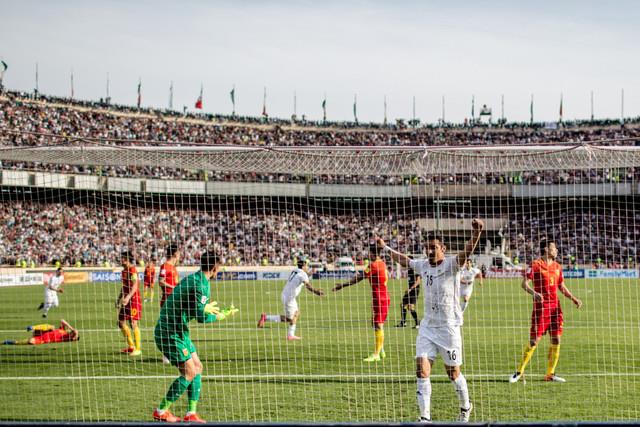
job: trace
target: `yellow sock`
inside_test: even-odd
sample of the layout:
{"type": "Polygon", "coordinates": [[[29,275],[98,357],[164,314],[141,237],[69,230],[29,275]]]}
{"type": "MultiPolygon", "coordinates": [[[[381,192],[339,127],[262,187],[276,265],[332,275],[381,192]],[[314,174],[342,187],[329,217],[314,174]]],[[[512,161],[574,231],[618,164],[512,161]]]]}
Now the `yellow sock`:
{"type": "Polygon", "coordinates": [[[532,346],[528,344],[525,348],[522,358],[517,368],[517,372],[522,373],[524,372],[524,370],[529,362],[536,348],[536,346],[532,346]]]}
{"type": "Polygon", "coordinates": [[[132,337],[131,331],[127,324],[122,327],[122,332],[125,337],[129,348],[130,348],[134,347],[134,343],[132,337]]]}
{"type": "Polygon", "coordinates": [[[34,325],[32,329],[34,331],[46,332],[54,329],[56,328],[52,325],[48,324],[37,324],[39,325],[34,325]]]}
{"type": "Polygon", "coordinates": [[[379,355],[383,347],[384,343],[384,330],[380,329],[376,329],[374,333],[375,335],[375,348],[374,353],[375,355],[379,355]]]}
{"type": "Polygon", "coordinates": [[[549,349],[548,356],[548,363],[546,375],[549,376],[554,375],[557,364],[558,364],[560,352],[560,345],[554,345],[552,344],[549,349]]]}
{"type": "Polygon", "coordinates": [[[141,350],[141,335],[140,330],[138,326],[136,326],[133,331],[134,335],[135,343],[135,349],[137,350],[141,350]]]}
{"type": "Polygon", "coordinates": [[[149,299],[152,301],[154,297],[154,290],[152,287],[149,292],[149,299]]]}
{"type": "Polygon", "coordinates": [[[144,299],[148,299],[149,295],[149,290],[150,289],[146,288],[144,290],[144,299]]]}

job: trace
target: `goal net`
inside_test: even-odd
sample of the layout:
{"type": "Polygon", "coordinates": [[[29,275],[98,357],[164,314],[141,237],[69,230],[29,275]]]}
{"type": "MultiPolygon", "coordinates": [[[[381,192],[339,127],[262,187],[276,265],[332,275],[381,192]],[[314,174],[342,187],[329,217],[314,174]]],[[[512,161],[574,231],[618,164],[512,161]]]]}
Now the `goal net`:
{"type": "MultiPolygon", "coordinates": [[[[424,307],[425,283],[420,283],[419,296],[408,294],[409,272],[383,251],[390,305],[385,317],[380,307],[372,313],[374,291],[364,272],[373,271],[370,247],[378,235],[393,249],[418,259],[426,257],[429,233],[438,232],[449,256],[459,254],[472,236],[472,218],[484,220],[482,236],[470,259],[480,272],[473,285],[455,285],[456,304],[464,304],[461,367],[474,408],[471,421],[594,420],[628,420],[640,418],[640,305],[637,243],[640,238],[639,183],[640,151],[632,147],[574,146],[317,148],[264,148],[114,143],[85,140],[39,147],[1,148],[0,300],[5,314],[0,318],[0,339],[16,345],[0,345],[0,386],[10,409],[0,416],[2,420],[119,421],[149,420],[179,373],[175,366],[165,364],[153,337],[163,292],[159,284],[161,267],[177,248],[176,271],[181,280],[197,271],[203,251],[215,251],[222,265],[211,283],[211,300],[240,309],[236,315],[212,324],[189,323],[193,348],[177,348],[186,358],[195,350],[204,370],[197,412],[208,421],[415,421],[419,414],[416,399],[416,338],[425,331],[413,327],[433,305],[424,307]],[[524,274],[539,257],[541,239],[556,244],[565,286],[557,291],[563,313],[562,334],[557,316],[537,344],[517,383],[509,383],[531,338],[533,297],[522,288],[524,274]],[[122,288],[121,253],[128,250],[138,276],[141,310],[139,344],[132,324],[121,330],[116,305],[122,288]],[[296,266],[305,260],[311,291],[302,287],[295,304],[281,295],[296,266]],[[333,291],[356,277],[364,277],[359,283],[333,291]],[[64,284],[57,283],[57,267],[63,269],[64,284]],[[375,333],[371,320],[382,326],[375,333]]],[[[461,403],[443,364],[444,343],[431,368],[431,416],[436,421],[456,421],[461,403]]],[[[170,407],[177,416],[186,413],[191,389],[170,407]]]]}

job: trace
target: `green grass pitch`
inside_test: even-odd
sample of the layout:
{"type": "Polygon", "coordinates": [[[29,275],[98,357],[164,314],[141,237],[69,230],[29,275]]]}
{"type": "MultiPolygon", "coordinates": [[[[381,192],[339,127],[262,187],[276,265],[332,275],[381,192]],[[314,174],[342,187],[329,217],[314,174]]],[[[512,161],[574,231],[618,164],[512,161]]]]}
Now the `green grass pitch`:
{"type": "MultiPolygon", "coordinates": [[[[279,313],[281,282],[225,282],[212,283],[212,297],[224,304],[234,303],[241,311],[235,318],[205,326],[192,323],[192,335],[205,368],[199,414],[209,421],[414,421],[417,416],[413,361],[417,330],[393,328],[400,316],[399,304],[406,282],[391,281],[392,306],[386,326],[386,360],[377,364],[365,364],[361,360],[373,350],[373,334],[370,328],[370,287],[364,282],[321,299],[304,290],[299,299],[302,314],[297,330],[303,341],[285,342],[286,326],[269,322],[264,330],[255,328],[260,312],[279,313]]],[[[579,311],[563,298],[565,325],[558,374],[567,378],[567,384],[543,383],[549,339],[544,337],[526,372],[527,383],[508,384],[508,380],[528,339],[531,299],[520,289],[518,280],[487,280],[482,288],[477,286],[465,316],[463,373],[468,377],[471,397],[475,405],[472,421],[591,420],[640,419],[640,284],[638,280],[570,280],[567,285],[586,305],[579,311]]],[[[137,360],[118,353],[125,343],[117,328],[114,304],[119,287],[115,284],[66,285],[60,307],[51,311],[48,322],[56,324],[63,317],[82,332],[81,342],[36,346],[0,346],[0,390],[5,400],[1,420],[35,420],[126,421],[151,420],[151,414],[178,371],[162,364],[151,333],[158,313],[157,292],[153,303],[145,303],[142,322],[143,356],[137,360]]],[[[1,288],[2,314],[0,321],[0,340],[27,338],[26,326],[44,321],[36,308],[43,298],[41,286],[1,288]]],[[[441,359],[436,361],[433,372],[432,417],[439,421],[453,421],[457,414],[457,398],[449,381],[445,377],[441,359]]],[[[174,407],[175,413],[182,416],[186,407],[186,395],[174,407]]],[[[315,285],[329,291],[334,283],[325,280],[315,285]]]]}

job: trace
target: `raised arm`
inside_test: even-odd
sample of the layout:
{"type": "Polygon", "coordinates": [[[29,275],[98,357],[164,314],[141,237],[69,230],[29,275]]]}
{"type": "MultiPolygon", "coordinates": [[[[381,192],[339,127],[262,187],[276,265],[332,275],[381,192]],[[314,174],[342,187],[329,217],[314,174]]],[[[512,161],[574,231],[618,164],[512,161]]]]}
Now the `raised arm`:
{"type": "Polygon", "coordinates": [[[478,218],[472,220],[472,235],[470,239],[466,244],[463,251],[457,255],[457,262],[459,266],[463,266],[466,261],[471,255],[475,249],[479,241],[482,231],[484,227],[484,222],[478,218]]]}
{"type": "Polygon", "coordinates": [[[377,236],[376,241],[378,247],[385,249],[388,251],[392,260],[399,263],[402,267],[407,268],[410,260],[409,256],[393,249],[386,245],[385,241],[381,238],[377,236]]]}

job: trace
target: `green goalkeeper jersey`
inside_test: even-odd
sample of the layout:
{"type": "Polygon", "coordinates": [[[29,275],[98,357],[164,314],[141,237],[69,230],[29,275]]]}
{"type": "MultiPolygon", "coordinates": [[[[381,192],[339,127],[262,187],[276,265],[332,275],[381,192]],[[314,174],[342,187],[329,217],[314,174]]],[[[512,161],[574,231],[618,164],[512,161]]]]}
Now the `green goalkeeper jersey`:
{"type": "Polygon", "coordinates": [[[161,334],[164,336],[189,334],[189,322],[194,319],[199,323],[208,323],[216,321],[216,315],[205,313],[205,305],[209,303],[210,291],[210,283],[201,270],[180,281],[173,291],[166,300],[160,312],[159,318],[155,330],[155,334],[161,334]]]}

